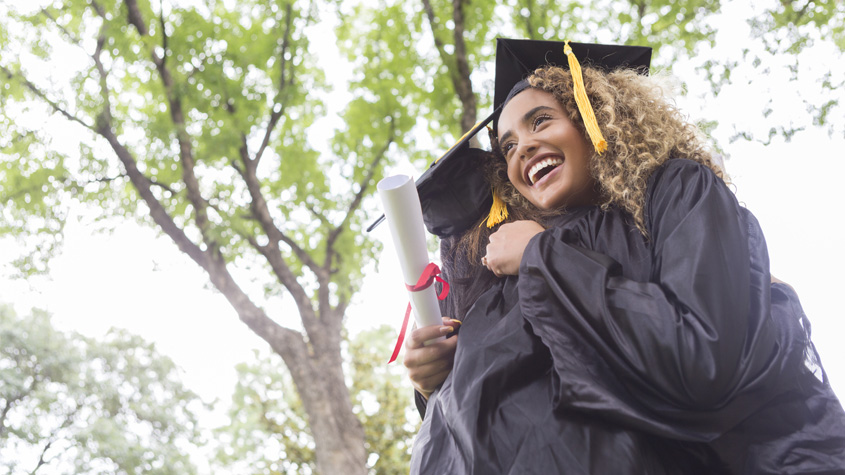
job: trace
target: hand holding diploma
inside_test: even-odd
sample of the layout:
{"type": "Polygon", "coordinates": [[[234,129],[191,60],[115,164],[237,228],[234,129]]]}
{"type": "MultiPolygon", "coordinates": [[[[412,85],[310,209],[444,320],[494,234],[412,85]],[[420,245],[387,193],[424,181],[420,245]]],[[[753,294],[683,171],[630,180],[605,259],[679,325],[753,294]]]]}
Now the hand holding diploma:
{"type": "MultiPolygon", "coordinates": [[[[383,205],[385,214],[403,274],[404,282],[409,290],[409,300],[418,327],[442,325],[441,314],[435,289],[430,285],[419,290],[412,290],[426,271],[432,272],[428,255],[420,202],[414,181],[410,177],[403,175],[396,175],[382,179],[377,186],[383,205]]],[[[405,324],[403,324],[403,330],[391,361],[394,360],[404,334],[405,324]]],[[[432,273],[429,277],[433,280],[437,273],[432,273]]],[[[434,341],[444,339],[441,337],[434,341]]]]}

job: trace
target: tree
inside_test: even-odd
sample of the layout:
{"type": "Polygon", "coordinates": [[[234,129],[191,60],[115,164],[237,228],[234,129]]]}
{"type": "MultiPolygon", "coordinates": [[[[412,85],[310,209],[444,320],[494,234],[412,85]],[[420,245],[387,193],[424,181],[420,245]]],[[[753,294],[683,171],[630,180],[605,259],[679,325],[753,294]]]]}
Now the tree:
{"type": "Polygon", "coordinates": [[[473,77],[478,81],[478,72],[492,73],[490,63],[495,53],[495,36],[508,36],[538,39],[593,38],[597,41],[645,44],[655,47],[655,57],[663,49],[669,51],[664,63],[693,50],[702,42],[708,41],[714,29],[705,21],[720,8],[720,0],[701,0],[679,3],[666,0],[605,0],[601,2],[528,0],[509,2],[470,2],[466,0],[422,0],[418,2],[382,1],[377,3],[361,2],[353,12],[343,18],[338,34],[344,51],[363,73],[356,83],[361,89],[370,91],[391,90],[408,101],[408,111],[427,120],[430,132],[435,138],[435,149],[443,149],[476,123],[478,109],[490,110],[491,93],[478,98],[479,90],[473,87],[473,77]]]}
{"type": "MultiPolygon", "coordinates": [[[[230,472],[264,474],[300,474],[315,473],[316,469],[313,438],[308,435],[306,416],[288,373],[279,369],[276,355],[262,355],[257,352],[255,361],[237,366],[238,378],[229,410],[230,423],[218,430],[218,459],[230,472]]],[[[364,425],[370,474],[406,474],[409,463],[411,441],[419,426],[419,415],[408,405],[412,389],[400,368],[384,365],[384,350],[394,336],[393,328],[385,326],[362,332],[347,345],[353,409],[364,425]]]]}
{"type": "MultiPolygon", "coordinates": [[[[23,272],[42,271],[60,243],[64,215],[75,202],[98,208],[104,217],[119,216],[153,225],[208,274],[211,284],[226,297],[243,322],[282,358],[298,393],[314,445],[316,470],[321,473],[363,473],[366,469],[365,432],[354,411],[341,353],[343,318],[362,277],[361,269],[377,255],[378,246],[363,233],[374,182],[387,163],[406,157],[426,163],[477,120],[479,110],[489,111],[490,94],[479,94],[491,74],[492,40],[498,33],[540,38],[585,37],[599,41],[648,42],[657,48],[656,66],[712,45],[710,17],[723,5],[717,0],[686,2],[631,0],[551,2],[544,0],[481,2],[432,0],[363,2],[306,0],[240,1],[42,0],[42,4],[21,9],[0,5],[0,120],[7,133],[0,137],[0,233],[17,236],[29,249],[18,262],[23,272]],[[334,15],[337,10],[339,47],[353,71],[349,84],[351,97],[326,150],[315,150],[306,138],[318,128],[326,106],[320,101],[327,86],[308,34],[320,26],[318,15],[334,15]],[[69,151],[53,142],[48,131],[30,119],[46,112],[65,122],[78,138],[78,151],[69,151]],[[283,327],[265,310],[268,299],[285,298],[299,314],[301,329],[283,327]],[[245,290],[244,269],[262,281],[265,295],[245,290]],[[61,68],[51,67],[58,58],[71,58],[61,68]]],[[[820,29],[822,38],[842,38],[841,4],[802,9],[815,22],[829,13],[832,30],[820,29]]],[[[711,63],[716,78],[729,76],[730,64],[711,63]]],[[[794,1],[787,11],[802,11],[794,1]]]]}
{"type": "Polygon", "coordinates": [[[315,3],[287,1],[243,1],[228,9],[229,2],[213,1],[198,5],[130,0],[76,0],[48,2],[24,12],[4,9],[2,31],[2,122],[8,133],[3,139],[2,186],[3,233],[17,235],[34,250],[19,262],[24,272],[40,271],[60,240],[63,219],[70,203],[81,202],[101,208],[104,216],[118,215],[155,225],[208,274],[211,283],[227,298],[243,322],[282,356],[301,397],[316,444],[317,465],[321,473],[360,473],[365,468],[364,432],[353,412],[343,372],[340,347],[342,320],[365,263],[378,248],[360,232],[363,215],[357,213],[397,136],[408,128],[409,119],[396,120],[390,107],[352,103],[351,110],[367,105],[367,120],[355,122],[350,154],[320,157],[306,142],[307,131],[322,109],[323,73],[315,68],[305,32],[317,20],[315,3]],[[291,295],[305,331],[282,327],[263,310],[260,296],[248,295],[234,277],[232,268],[262,268],[267,295],[291,295]],[[18,119],[41,106],[67,120],[81,139],[78,153],[52,149],[49,136],[18,119]],[[56,70],[42,76],[35,70],[64,54],[73,55],[70,71],[56,70]]]}
{"type": "Polygon", "coordinates": [[[170,359],[159,354],[153,345],[125,332],[113,330],[101,341],[55,329],[47,313],[36,309],[27,317],[17,317],[9,306],[0,306],[0,464],[9,474],[62,473],[82,474],[112,472],[135,474],[187,474],[196,472],[186,453],[198,440],[195,411],[199,402],[195,395],[182,386],[177,369],[170,359]]]}

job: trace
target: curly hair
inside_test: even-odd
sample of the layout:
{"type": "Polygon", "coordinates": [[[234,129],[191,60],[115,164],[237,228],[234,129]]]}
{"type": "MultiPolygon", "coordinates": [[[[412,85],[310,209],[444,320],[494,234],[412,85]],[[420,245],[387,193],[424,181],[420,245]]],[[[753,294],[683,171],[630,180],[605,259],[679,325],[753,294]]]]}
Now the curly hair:
{"type": "MultiPolygon", "coordinates": [[[[716,163],[706,141],[696,126],[688,121],[667,97],[660,82],[631,70],[621,70],[606,72],[585,66],[583,73],[585,89],[595,112],[597,121],[608,144],[608,149],[601,155],[594,152],[590,160],[590,173],[597,183],[602,209],[617,206],[631,215],[636,226],[644,236],[648,236],[644,223],[645,190],[648,178],[654,170],[670,158],[687,158],[711,168],[722,180],[727,181],[725,173],[716,163]]],[[[532,87],[551,93],[561,105],[577,128],[585,135],[586,131],[574,97],[573,82],[569,71],[560,67],[546,66],[536,70],[527,80],[532,87]]],[[[492,162],[488,175],[494,188],[511,207],[531,209],[532,205],[509,183],[503,155],[497,142],[493,142],[493,150],[501,158],[492,162]]]]}
{"type": "MultiPolygon", "coordinates": [[[[599,205],[604,209],[615,206],[630,214],[634,224],[644,236],[648,237],[644,215],[646,184],[653,171],[670,158],[686,158],[706,165],[727,182],[727,176],[716,163],[704,138],[696,127],[687,121],[666,95],[660,81],[629,70],[606,72],[585,66],[583,73],[585,88],[595,112],[597,121],[608,144],[608,149],[601,155],[594,152],[590,159],[590,173],[595,180],[600,199],[599,205]]],[[[441,241],[441,257],[453,290],[446,304],[450,315],[461,320],[480,294],[487,290],[497,278],[479,263],[490,235],[496,230],[483,225],[486,216],[460,236],[441,241]]],[[[563,209],[542,210],[530,203],[508,180],[506,162],[495,136],[492,132],[490,138],[493,149],[484,161],[485,173],[494,190],[508,205],[509,217],[506,221],[529,219],[547,226],[551,219],[567,211],[563,209]]],[[[536,70],[528,80],[531,87],[551,93],[563,107],[572,122],[585,135],[586,131],[575,101],[570,71],[557,67],[547,66],[536,70]]]]}

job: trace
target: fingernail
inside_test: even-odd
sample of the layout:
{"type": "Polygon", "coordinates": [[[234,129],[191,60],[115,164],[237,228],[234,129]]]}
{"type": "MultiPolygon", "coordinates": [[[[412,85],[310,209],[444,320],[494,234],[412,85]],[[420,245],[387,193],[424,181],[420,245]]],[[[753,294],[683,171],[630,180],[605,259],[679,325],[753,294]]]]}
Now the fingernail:
{"type": "Polygon", "coordinates": [[[457,325],[462,325],[462,322],[461,321],[456,319],[450,319],[452,318],[448,319],[452,322],[459,324],[457,325]]]}
{"type": "Polygon", "coordinates": [[[441,333],[450,333],[454,331],[454,328],[450,326],[441,326],[440,329],[441,333]]]}

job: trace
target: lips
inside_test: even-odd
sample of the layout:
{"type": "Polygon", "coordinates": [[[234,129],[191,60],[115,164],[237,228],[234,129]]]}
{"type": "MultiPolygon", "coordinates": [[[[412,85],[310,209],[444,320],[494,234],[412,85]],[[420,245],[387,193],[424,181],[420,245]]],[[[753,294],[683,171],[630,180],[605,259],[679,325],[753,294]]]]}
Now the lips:
{"type": "Polygon", "coordinates": [[[556,167],[564,163],[564,159],[557,155],[546,154],[535,157],[529,161],[525,168],[525,180],[531,187],[556,167]]]}

